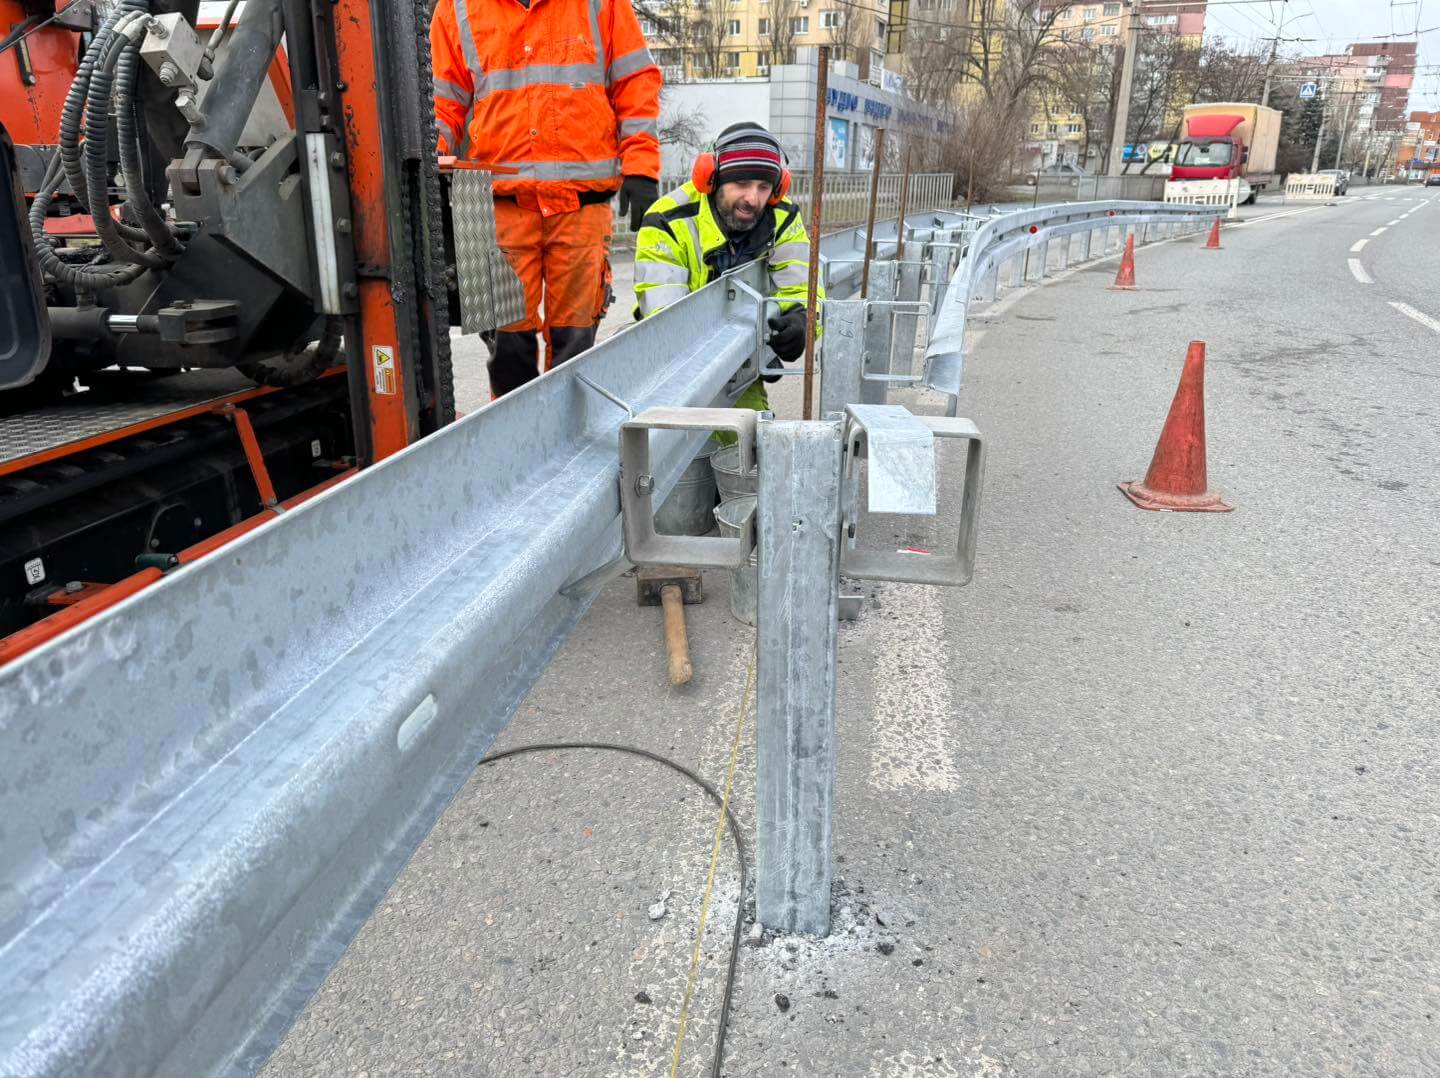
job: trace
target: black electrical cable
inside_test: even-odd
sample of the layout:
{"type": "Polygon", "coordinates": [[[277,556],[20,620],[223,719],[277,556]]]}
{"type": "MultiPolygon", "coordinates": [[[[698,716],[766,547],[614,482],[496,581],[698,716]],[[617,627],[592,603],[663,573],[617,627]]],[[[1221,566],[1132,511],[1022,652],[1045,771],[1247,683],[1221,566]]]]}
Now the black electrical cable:
{"type": "Polygon", "coordinates": [[[478,762],[481,767],[510,757],[547,751],[580,750],[601,750],[637,756],[654,761],[680,774],[704,790],[725,811],[727,828],[736,846],[740,878],[730,955],[719,1015],[715,1052],[710,1073],[713,1078],[721,1078],[725,1043],[741,945],[748,880],[747,855],[737,820],[722,794],[713,785],[693,771],[655,752],[634,746],[599,742],[559,742],[525,745],[488,755],[478,762]]]}

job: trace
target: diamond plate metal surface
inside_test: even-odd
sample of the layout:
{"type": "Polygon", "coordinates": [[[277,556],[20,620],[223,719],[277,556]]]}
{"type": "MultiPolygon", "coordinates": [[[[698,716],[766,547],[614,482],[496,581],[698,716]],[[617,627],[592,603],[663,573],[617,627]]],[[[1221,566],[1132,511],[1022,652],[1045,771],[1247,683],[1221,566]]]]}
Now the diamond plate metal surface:
{"type": "Polygon", "coordinates": [[[143,376],[97,380],[95,387],[54,405],[0,419],[0,464],[151,420],[238,392],[255,389],[255,384],[234,370],[189,371],[163,378],[143,376]]]}
{"type": "Polygon", "coordinates": [[[490,174],[481,170],[458,169],[451,175],[451,207],[463,333],[474,335],[522,320],[526,313],[523,286],[498,246],[490,174]]]}

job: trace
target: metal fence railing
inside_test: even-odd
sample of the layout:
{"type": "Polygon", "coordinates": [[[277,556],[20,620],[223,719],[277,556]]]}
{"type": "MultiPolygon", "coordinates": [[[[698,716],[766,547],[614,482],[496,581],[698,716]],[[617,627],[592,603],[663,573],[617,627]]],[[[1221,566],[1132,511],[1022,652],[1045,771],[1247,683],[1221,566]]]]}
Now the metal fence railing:
{"type": "Polygon", "coordinates": [[[1055,201],[1068,201],[1079,202],[1120,200],[1159,201],[1163,199],[1166,177],[1161,175],[1124,175],[1064,178],[1040,178],[1038,196],[1040,202],[1055,201]]]}
{"type": "MultiPolygon", "coordinates": [[[[822,198],[823,230],[862,224],[868,217],[871,176],[867,173],[826,173],[822,198]]],[[[955,177],[949,173],[917,173],[911,175],[907,212],[945,208],[951,206],[955,177]]],[[[876,219],[894,218],[898,213],[902,175],[898,173],[882,173],[877,194],[876,219]]],[[[808,216],[812,187],[811,173],[793,172],[789,198],[798,202],[808,216]]],[[[662,175],[659,188],[663,194],[675,189],[689,179],[688,175],[662,175]]],[[[631,235],[628,218],[622,219],[616,201],[615,234],[619,236],[631,235]]]]}

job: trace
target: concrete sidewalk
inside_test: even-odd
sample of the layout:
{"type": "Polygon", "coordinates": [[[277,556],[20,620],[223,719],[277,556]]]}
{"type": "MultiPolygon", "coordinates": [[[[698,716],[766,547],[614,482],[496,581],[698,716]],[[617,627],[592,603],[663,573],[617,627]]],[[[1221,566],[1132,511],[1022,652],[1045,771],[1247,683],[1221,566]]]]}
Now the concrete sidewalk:
{"type": "MultiPolygon", "coordinates": [[[[1345,248],[1391,210],[1355,201],[1226,231],[1224,252],[1200,252],[1203,237],[1141,251],[1138,293],[1107,292],[1114,265],[1101,265],[1032,291],[992,321],[971,364],[961,412],[975,418],[991,443],[976,582],[957,592],[878,584],[860,621],[840,630],[836,933],[826,940],[760,938],[744,946],[726,1056],[726,1075],[1428,1074],[1440,1072],[1436,811],[1437,478],[1434,345],[1348,279],[1345,248]],[[1209,340],[1210,476],[1238,507],[1229,517],[1140,513],[1113,486],[1144,474],[1189,338],[1209,340]]],[[[266,1075],[668,1075],[717,815],[701,791],[651,762],[592,750],[521,757],[477,770],[267,1066],[266,1075]]],[[[680,691],[667,687],[658,610],[635,607],[631,580],[609,585],[529,697],[497,748],[570,738],[644,745],[723,783],[753,636],[728,616],[725,574],[709,573],[705,606],[689,609],[697,679],[680,691]]],[[[678,1074],[708,1074],[737,887],[734,848],[725,840],[678,1074]]],[[[746,725],[733,805],[753,830],[753,727],[746,725]]],[[[777,412],[794,414],[794,380],[776,394],[777,412]]],[[[1440,236],[1440,215],[1413,220],[1440,236]]],[[[1440,270],[1432,241],[1423,272],[1440,270]]]]}

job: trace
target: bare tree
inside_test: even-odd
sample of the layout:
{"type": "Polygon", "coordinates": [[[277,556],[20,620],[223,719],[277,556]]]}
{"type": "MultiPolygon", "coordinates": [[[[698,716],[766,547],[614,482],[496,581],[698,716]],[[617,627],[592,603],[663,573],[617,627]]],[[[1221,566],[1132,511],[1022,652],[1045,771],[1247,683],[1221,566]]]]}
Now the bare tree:
{"type": "Polygon", "coordinates": [[[697,152],[707,143],[707,125],[704,110],[696,106],[676,107],[663,88],[661,98],[661,114],[658,133],[660,144],[680,147],[692,153],[697,152]]]}
{"type": "Polygon", "coordinates": [[[1064,109],[1067,113],[1079,116],[1082,128],[1081,164],[1103,155],[1109,145],[1120,72],[1117,60],[1118,50],[1112,45],[1097,46],[1085,40],[1062,44],[1063,53],[1057,64],[1055,77],[1046,94],[1047,105],[1054,110],[1064,109]]]}
{"type": "Polygon", "coordinates": [[[919,32],[913,19],[907,52],[910,91],[949,119],[949,131],[942,141],[944,162],[960,175],[961,194],[985,199],[1005,182],[1022,143],[1029,117],[1047,93],[1056,93],[1064,63],[1062,16],[1080,0],[965,0],[952,25],[926,25],[919,32]]]}
{"type": "Polygon", "coordinates": [[[790,64],[794,62],[795,54],[795,32],[792,20],[797,17],[800,10],[797,0],[769,0],[766,9],[770,20],[772,64],[790,64]]]}
{"type": "Polygon", "coordinates": [[[845,7],[839,7],[834,10],[840,21],[827,29],[828,43],[831,47],[833,58],[842,61],[852,61],[860,64],[862,56],[868,56],[868,48],[865,42],[864,19],[864,11],[860,9],[851,10],[845,7]]]}
{"type": "Polygon", "coordinates": [[[648,43],[657,61],[667,71],[666,82],[683,81],[689,70],[685,60],[693,39],[691,10],[687,0],[633,0],[633,6],[642,23],[648,43]]]}
{"type": "Polygon", "coordinates": [[[701,77],[720,78],[727,66],[725,56],[736,48],[729,32],[730,15],[722,0],[693,0],[688,28],[690,54],[701,77]]]}

